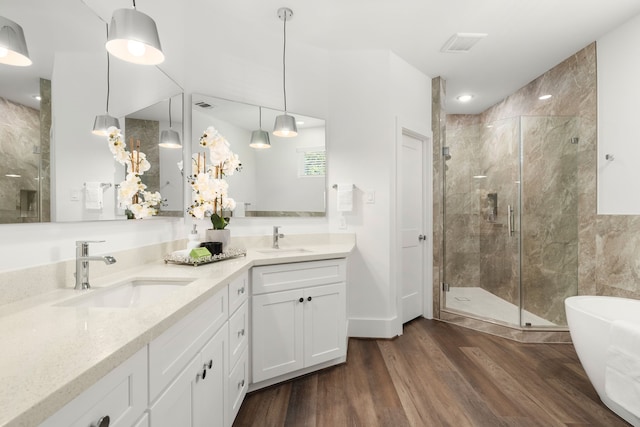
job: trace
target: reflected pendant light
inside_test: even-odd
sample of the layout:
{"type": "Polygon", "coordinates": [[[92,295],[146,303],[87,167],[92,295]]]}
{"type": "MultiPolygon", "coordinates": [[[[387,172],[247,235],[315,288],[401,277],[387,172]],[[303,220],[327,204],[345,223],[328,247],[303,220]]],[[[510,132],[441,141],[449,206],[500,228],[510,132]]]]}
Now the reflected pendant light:
{"type": "Polygon", "coordinates": [[[106,48],[110,53],[119,58],[126,61],[138,64],[151,65],[156,65],[164,62],[164,55],[162,51],[156,24],[152,18],[145,14],[136,10],[135,0],[133,0],[133,9],[118,9],[113,12],[111,23],[109,27],[108,40],[106,44],[106,48]]]}
{"type": "Polygon", "coordinates": [[[169,130],[162,130],[160,137],[159,146],[165,148],[170,148],[174,149],[183,147],[182,146],[180,141],[180,137],[177,131],[172,130],[172,117],[171,106],[172,98],[169,98],[169,130]]]}
{"type": "MultiPolygon", "coordinates": [[[[107,82],[106,105],[106,110],[105,114],[101,115],[97,115],[94,122],[92,133],[96,135],[103,136],[107,136],[109,127],[115,127],[120,129],[119,120],[109,114],[110,84],[110,55],[107,51],[107,82]]],[[[107,28],[107,34],[108,32],[108,26],[107,28]]]]}
{"type": "Polygon", "coordinates": [[[0,63],[16,66],[30,66],[32,62],[29,56],[23,30],[21,26],[13,21],[0,16],[0,63]]]}
{"type": "Polygon", "coordinates": [[[283,7],[278,10],[278,18],[284,22],[283,53],[283,83],[284,105],[284,114],[276,117],[273,134],[282,137],[295,137],[297,134],[297,130],[296,121],[294,117],[287,114],[286,89],[286,25],[287,21],[292,19],[293,13],[291,9],[283,7]]]}
{"type": "Polygon", "coordinates": [[[262,130],[261,107],[259,107],[259,129],[252,132],[250,143],[250,147],[258,149],[270,148],[271,146],[268,132],[262,130]]]}

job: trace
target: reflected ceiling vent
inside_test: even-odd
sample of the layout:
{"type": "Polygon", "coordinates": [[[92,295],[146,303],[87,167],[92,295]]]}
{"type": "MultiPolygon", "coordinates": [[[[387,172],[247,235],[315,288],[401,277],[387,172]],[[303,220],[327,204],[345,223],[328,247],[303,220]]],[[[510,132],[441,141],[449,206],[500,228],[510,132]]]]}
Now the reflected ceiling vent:
{"type": "Polygon", "coordinates": [[[488,35],[485,33],[455,33],[442,47],[440,52],[447,53],[467,53],[481,40],[488,35]]]}
{"type": "Polygon", "coordinates": [[[200,102],[196,102],[195,105],[201,108],[205,109],[209,109],[214,108],[214,106],[208,103],[203,101],[198,101],[200,102]]]}

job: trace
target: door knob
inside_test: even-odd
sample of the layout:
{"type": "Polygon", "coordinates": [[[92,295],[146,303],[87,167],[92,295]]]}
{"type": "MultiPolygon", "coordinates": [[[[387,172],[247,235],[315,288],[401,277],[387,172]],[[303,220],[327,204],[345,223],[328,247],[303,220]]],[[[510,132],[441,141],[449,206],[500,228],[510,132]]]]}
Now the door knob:
{"type": "Polygon", "coordinates": [[[426,241],[427,237],[426,235],[420,234],[418,237],[419,241],[426,241]]]}

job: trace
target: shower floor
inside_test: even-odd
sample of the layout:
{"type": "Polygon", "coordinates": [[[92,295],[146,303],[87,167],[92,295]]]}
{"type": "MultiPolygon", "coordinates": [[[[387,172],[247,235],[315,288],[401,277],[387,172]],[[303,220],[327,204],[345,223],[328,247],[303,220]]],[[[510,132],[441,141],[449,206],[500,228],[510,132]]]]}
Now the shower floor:
{"type": "MultiPolygon", "coordinates": [[[[446,293],[446,308],[468,313],[477,316],[513,325],[519,325],[519,307],[479,287],[451,287],[449,292],[446,293]]],[[[533,326],[558,326],[553,323],[523,309],[523,324],[529,323],[533,326]]]]}

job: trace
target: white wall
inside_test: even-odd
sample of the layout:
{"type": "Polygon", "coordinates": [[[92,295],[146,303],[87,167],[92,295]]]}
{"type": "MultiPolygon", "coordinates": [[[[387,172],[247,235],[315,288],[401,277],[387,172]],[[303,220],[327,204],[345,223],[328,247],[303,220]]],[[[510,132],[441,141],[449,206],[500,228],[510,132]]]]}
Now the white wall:
{"type": "Polygon", "coordinates": [[[627,190],[640,180],[640,128],[637,123],[638,109],[638,99],[640,99],[640,43],[640,15],[597,40],[598,129],[598,144],[597,157],[598,175],[597,184],[598,214],[640,214],[640,194],[627,190]],[[605,159],[605,155],[612,155],[615,159],[610,161],[605,159]]]}
{"type": "MultiPolygon", "coordinates": [[[[429,127],[431,95],[429,79],[388,51],[328,51],[295,43],[293,22],[289,31],[287,71],[288,111],[326,119],[326,138],[328,162],[328,216],[324,218],[278,218],[236,218],[230,227],[234,236],[269,234],[273,225],[282,225],[284,234],[339,232],[357,233],[357,249],[350,259],[349,273],[348,307],[352,334],[363,336],[392,336],[398,332],[394,276],[391,265],[393,217],[395,210],[393,195],[396,115],[429,127]],[[340,215],[336,212],[334,183],[352,182],[356,187],[353,213],[345,214],[346,228],[341,228],[340,215]],[[363,204],[362,197],[364,190],[375,192],[375,204],[363,204]]],[[[272,36],[266,35],[257,40],[236,27],[233,19],[217,16],[211,2],[193,0],[184,7],[196,17],[185,28],[185,39],[204,38],[211,41],[209,53],[184,51],[185,78],[181,83],[185,90],[185,150],[188,159],[191,152],[188,142],[200,137],[191,133],[191,93],[200,93],[273,108],[282,108],[281,22],[274,18],[276,29],[272,36]]],[[[62,224],[41,224],[24,228],[17,226],[3,226],[2,261],[4,270],[74,258],[75,239],[107,239],[107,243],[95,247],[95,253],[104,253],[184,237],[190,218],[185,223],[181,220],[155,219],[151,220],[62,224]]],[[[207,220],[197,221],[200,230],[210,227],[207,220]]]]}

